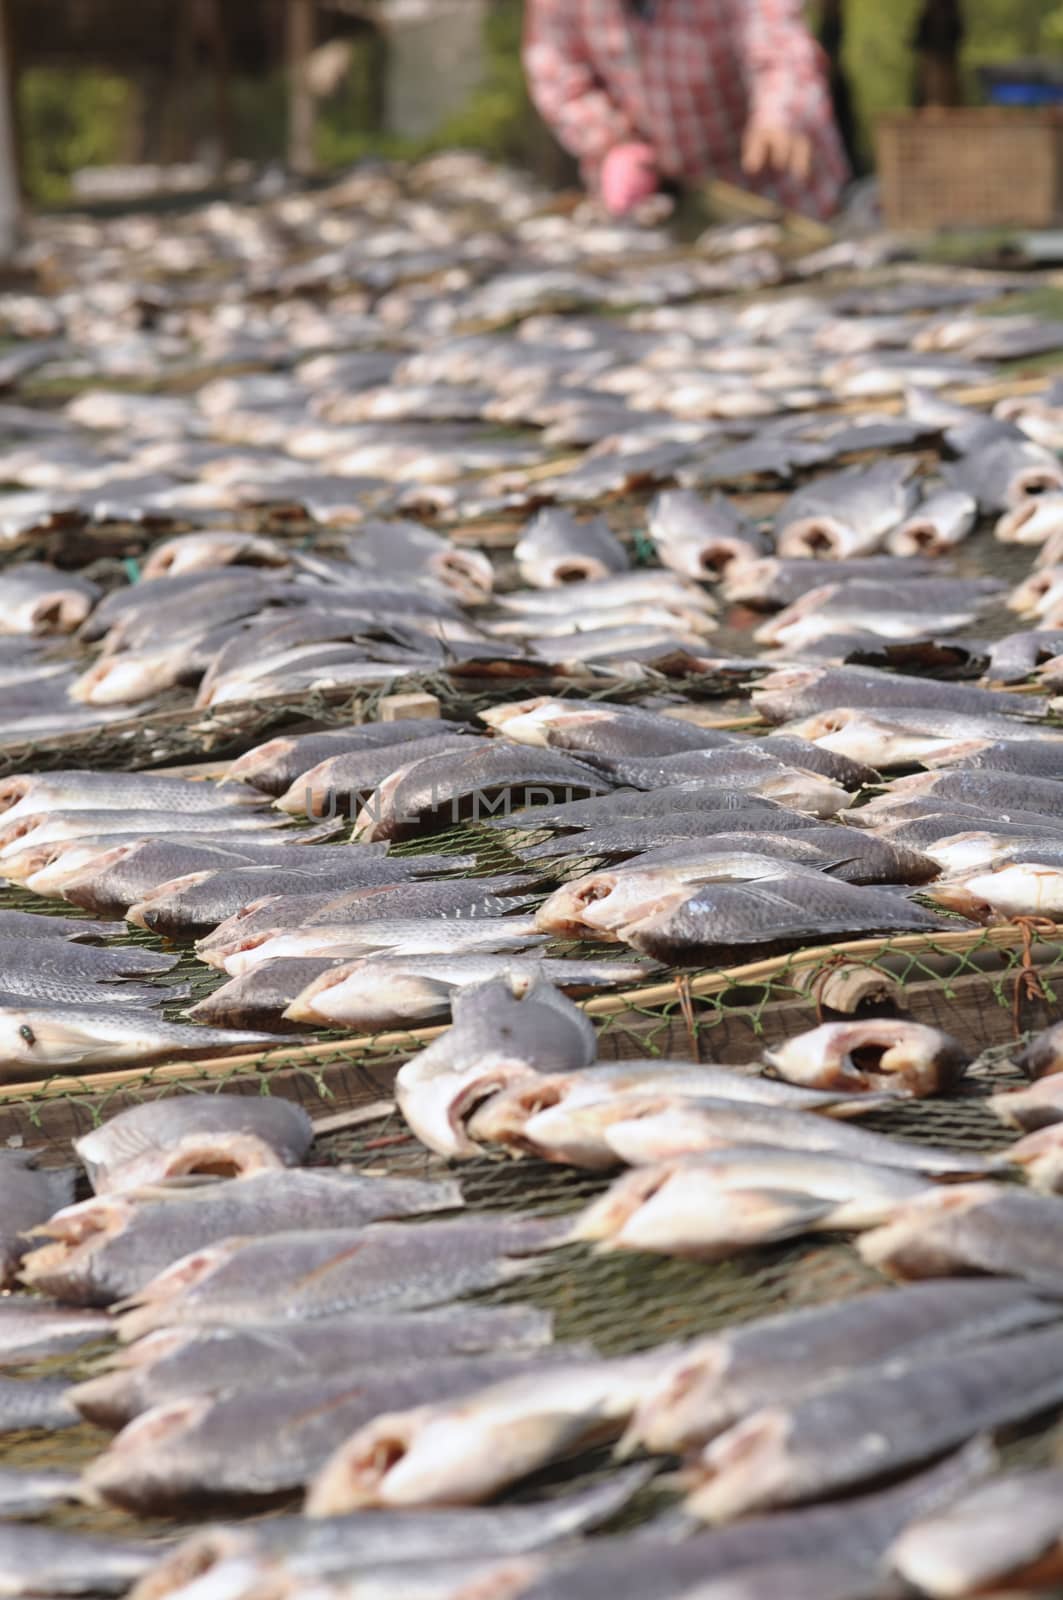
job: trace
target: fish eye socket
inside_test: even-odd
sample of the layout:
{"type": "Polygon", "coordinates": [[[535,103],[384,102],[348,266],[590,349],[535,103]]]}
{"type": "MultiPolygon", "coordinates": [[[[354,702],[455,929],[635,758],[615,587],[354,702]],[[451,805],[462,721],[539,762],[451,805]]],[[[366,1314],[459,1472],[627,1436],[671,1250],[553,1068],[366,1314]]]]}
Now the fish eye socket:
{"type": "Polygon", "coordinates": [[[28,1044],[32,1045],[36,1043],[36,1036],[31,1026],[27,1024],[20,1025],[18,1032],[21,1038],[28,1044]]]}

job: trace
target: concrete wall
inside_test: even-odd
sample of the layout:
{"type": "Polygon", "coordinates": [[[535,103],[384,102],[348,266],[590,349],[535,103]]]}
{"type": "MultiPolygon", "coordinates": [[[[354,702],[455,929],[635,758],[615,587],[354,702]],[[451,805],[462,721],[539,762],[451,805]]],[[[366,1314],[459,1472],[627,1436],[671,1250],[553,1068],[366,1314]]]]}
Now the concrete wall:
{"type": "Polygon", "coordinates": [[[431,134],[450,114],[460,108],[480,82],[484,66],[482,27],[488,0],[433,0],[427,5],[415,0],[405,0],[384,12],[388,41],[388,79],[386,97],[386,125],[389,132],[411,138],[431,134]]]}

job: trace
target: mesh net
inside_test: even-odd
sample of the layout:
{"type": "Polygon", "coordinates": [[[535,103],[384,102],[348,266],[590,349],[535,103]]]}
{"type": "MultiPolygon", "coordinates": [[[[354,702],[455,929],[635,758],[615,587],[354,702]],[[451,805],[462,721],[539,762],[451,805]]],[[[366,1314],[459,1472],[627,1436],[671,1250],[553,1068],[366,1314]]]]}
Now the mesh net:
{"type": "MultiPolygon", "coordinates": [[[[986,1106],[991,1090],[1020,1081],[1010,1061],[1017,1041],[1049,1018],[1063,975],[1063,929],[1025,925],[803,949],[735,968],[680,971],[631,991],[589,1000],[603,1058],[654,1056],[737,1062],[754,1059],[765,1045],[842,1009],[837,1002],[854,995],[945,1028],[982,1054],[958,1091],[945,1098],[913,1103],[863,1119],[862,1127],[908,1139],[974,1150],[1000,1149],[1012,1138],[986,1106]]],[[[435,1030],[297,1037],[263,1054],[176,1063],[74,1079],[61,1076],[0,1094],[0,1122],[30,1143],[54,1140],[54,1158],[66,1159],[66,1139],[136,1100],[196,1089],[281,1093],[300,1100],[316,1116],[361,1108],[366,1120],[317,1138],[312,1160],[368,1173],[434,1176],[447,1168],[420,1145],[388,1102],[394,1072],[435,1030]]],[[[552,1311],[559,1340],[591,1340],[603,1354],[618,1354],[691,1337],[771,1313],[840,1299],[882,1284],[845,1237],[826,1235],[737,1254],[716,1266],[575,1247],[554,1253],[540,1270],[479,1298],[494,1303],[529,1302],[552,1311]]],[[[326,690],[199,711],[182,702],[77,736],[0,747],[0,773],[65,766],[126,769],[228,757],[283,729],[371,720],[381,693],[413,688],[437,695],[444,715],[465,718],[503,697],[545,692],[637,700],[661,690],[688,698],[724,697],[734,683],[649,677],[635,687],[588,670],[580,679],[503,680],[441,674],[401,679],[368,694],[326,690]]],[[[467,1204],[473,1211],[573,1212],[602,1191],[609,1179],[532,1160],[513,1162],[484,1155],[458,1169],[467,1204]]],[[[86,1424],[57,1435],[0,1435],[3,1466],[75,1468],[101,1450],[106,1436],[86,1424]]],[[[475,855],[477,873],[502,872],[525,866],[504,830],[461,826],[397,849],[475,855]]],[[[132,1519],[112,1510],[73,1508],[52,1513],[53,1524],[119,1532],[172,1531],[173,1524],[132,1519]]],[[[1063,1440],[1051,1418],[1006,1441],[1005,1460],[1030,1465],[1055,1460],[1063,1440]]],[[[521,1493],[549,1493],[607,1470],[607,1456],[584,1457],[523,1487],[521,1493]]],[[[179,945],[180,960],[161,985],[190,985],[195,1002],[224,980],[179,945]]],[[[638,536],[642,507],[635,501],[610,510],[612,525],[638,536]]],[[[70,910],[9,889],[0,904],[44,913],[70,910]]],[[[626,1519],[638,1522],[662,1506],[659,1490],[640,1495],[626,1519]]],[[[558,862],[548,883],[565,882],[588,864],[573,857],[558,862]]],[[[43,1366],[75,1378],[87,1370],[85,1355],[43,1366]]],[[[603,958],[628,954],[620,946],[580,947],[578,953],[603,958]]],[[[558,943],[545,954],[573,955],[578,947],[558,943]]],[[[153,936],[132,931],[129,941],[158,946],[153,936]]],[[[176,1017],[189,1001],[173,1001],[164,1014],[176,1017]]],[[[720,721],[743,707],[719,705],[720,721]]]]}

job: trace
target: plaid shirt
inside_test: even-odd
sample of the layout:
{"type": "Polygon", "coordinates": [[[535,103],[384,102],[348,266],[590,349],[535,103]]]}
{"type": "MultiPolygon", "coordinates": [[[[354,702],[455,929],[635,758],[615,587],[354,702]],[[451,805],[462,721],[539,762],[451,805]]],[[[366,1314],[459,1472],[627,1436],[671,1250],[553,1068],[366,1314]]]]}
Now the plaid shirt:
{"type": "Polygon", "coordinates": [[[711,175],[757,190],[791,209],[825,217],[835,209],[848,173],[831,108],[824,57],[802,19],[802,0],[657,0],[649,18],[640,18],[630,0],[526,0],[524,63],[533,100],[562,143],[582,164],[586,179],[593,184],[602,159],[613,145],[632,140],[649,142],[664,176],[693,178],[711,175]],[[802,184],[786,174],[770,173],[751,180],[741,172],[742,135],[751,116],[807,133],[813,142],[812,176],[802,184]]]}

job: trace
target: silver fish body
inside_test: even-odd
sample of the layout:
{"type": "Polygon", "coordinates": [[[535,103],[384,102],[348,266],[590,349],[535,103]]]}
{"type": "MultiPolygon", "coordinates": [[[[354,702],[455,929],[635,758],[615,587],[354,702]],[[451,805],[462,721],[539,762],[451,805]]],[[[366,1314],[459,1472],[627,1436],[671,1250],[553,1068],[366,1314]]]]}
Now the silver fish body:
{"type": "Polygon", "coordinates": [[[726,1521],[743,1512],[815,1499],[927,1460],[989,1428],[1024,1419],[1058,1403],[1063,1391],[1063,1332],[1058,1327],[1010,1336],[988,1345],[910,1361],[888,1372],[857,1378],[795,1401],[759,1409],[708,1444],[697,1464],[698,1481],[685,1502],[690,1511],[710,1521],[726,1521]]]}
{"type": "Polygon", "coordinates": [[[109,1194],[65,1208],[36,1230],[38,1248],[23,1262],[22,1281],[71,1305],[105,1306],[133,1294],[169,1265],[200,1247],[226,1238],[262,1236],[295,1228],[358,1227],[372,1221],[460,1207],[462,1194],[455,1183],[380,1178],[364,1179],[311,1171],[274,1169],[156,1199],[152,1190],[109,1194]]]}
{"type": "Polygon", "coordinates": [[[467,1558],[472,1550],[482,1557],[515,1555],[549,1546],[607,1519],[623,1507],[647,1477],[644,1468],[634,1468],[582,1489],[531,1503],[462,1508],[405,1509],[400,1512],[367,1510],[347,1517],[313,1518],[289,1514],[195,1530],[160,1556],[148,1580],[150,1593],[162,1600],[184,1587],[190,1573],[211,1575],[228,1561],[249,1560],[283,1561],[283,1570],[304,1584],[334,1578],[343,1582],[353,1570],[393,1562],[399,1549],[405,1562],[437,1563],[467,1558]]]}
{"type": "Polygon", "coordinates": [[[785,1153],[770,1147],[736,1146],[724,1151],[692,1155],[640,1168],[615,1180],[609,1191],[584,1211],[574,1230],[579,1238],[595,1241],[601,1250],[638,1250],[711,1261],[724,1259],[738,1251],[815,1231],[872,1227],[889,1218],[896,1205],[924,1191],[925,1181],[892,1169],[872,1167],[825,1155],[785,1153]]]}
{"type": "Polygon", "coordinates": [[[150,1409],[128,1424],[83,1475],[88,1492],[102,1501],[141,1510],[172,1507],[224,1497],[270,1496],[298,1488],[326,1462],[343,1439],[386,1410],[459,1395],[511,1372],[558,1360],[560,1353],[550,1350],[499,1355],[480,1354],[356,1376],[346,1372],[295,1379],[268,1390],[242,1389],[179,1398],[150,1409]]]}
{"type": "Polygon", "coordinates": [[[391,956],[382,954],[340,963],[325,972],[296,997],[283,1015],[290,1020],[323,1026],[379,1030],[431,1023],[452,1015],[454,997],[464,988],[496,979],[508,981],[517,992],[540,980],[573,995],[636,984],[656,969],[647,962],[556,958],[501,953],[496,955],[468,954],[453,956],[391,956]]]}
{"type": "Polygon", "coordinates": [[[288,1382],[311,1375],[376,1371],[472,1354],[537,1348],[550,1343],[552,1318],[532,1308],[459,1305],[405,1315],[362,1315],[356,1311],[303,1323],[162,1329],[120,1350],[103,1373],[79,1384],[71,1392],[72,1401],[86,1418],[108,1428],[120,1427],[142,1412],[164,1402],[198,1394],[288,1382]]]}
{"type": "Polygon", "coordinates": [[[977,1155],[901,1140],[848,1125],[834,1117],[815,1117],[778,1105],[752,1105],[712,1098],[699,1100],[692,1099],[659,1109],[652,1101],[625,1122],[614,1122],[605,1129],[606,1140],[620,1159],[635,1165],[649,1164],[675,1156],[737,1144],[767,1143],[791,1150],[832,1153],[872,1164],[936,1176],[975,1176],[988,1171],[985,1159],[977,1155]]]}
{"type": "Polygon", "coordinates": [[[625,1434],[624,1449],[644,1448],[656,1453],[684,1453],[708,1441],[755,1409],[846,1381],[853,1376],[853,1351],[858,1348],[861,1371],[869,1373],[898,1360],[945,1353],[959,1345],[977,1344],[1054,1320],[1054,1306],[1001,1281],[955,1278],[862,1294],[840,1303],[787,1311],[715,1333],[684,1347],[657,1381],[648,1386],[625,1434]]]}
{"type": "Polygon", "coordinates": [[[385,1507],[476,1504],[560,1456],[619,1435],[644,1386],[661,1368],[668,1354],[657,1350],[626,1358],[582,1360],[471,1388],[465,1395],[377,1416],[339,1446],[309,1486],[306,1507],[311,1516],[335,1515],[364,1506],[385,1507]]]}
{"type": "Polygon", "coordinates": [[[443,1304],[460,1294],[506,1282],[538,1266],[540,1254],[558,1245],[568,1231],[558,1220],[508,1216],[406,1225],[380,1222],[362,1230],[345,1229],[279,1234],[257,1240],[224,1242],[198,1252],[187,1262],[179,1262],[145,1287],[117,1326],[124,1343],[157,1327],[196,1324],[238,1325],[255,1322],[308,1320],[354,1309],[375,1314],[443,1304]]]}
{"type": "Polygon", "coordinates": [[[205,1093],[173,1096],[130,1107],[75,1141],[74,1150],[86,1169],[96,1194],[104,1194],[198,1171],[228,1176],[245,1175],[259,1168],[297,1165],[309,1148],[313,1134],[311,1121],[302,1107],[277,1097],[205,1093]]]}
{"type": "Polygon", "coordinates": [[[278,737],[253,748],[231,764],[222,793],[230,782],[241,781],[266,794],[279,796],[303,773],[334,755],[355,751],[398,747],[424,738],[459,733],[461,724],[432,718],[390,723],[371,723],[352,728],[336,728],[310,734],[278,737]]]}
{"type": "Polygon", "coordinates": [[[1033,1290],[1058,1297],[1063,1286],[1059,1252],[1061,1231],[1056,1198],[985,1183],[970,1183],[931,1192],[898,1209],[891,1221],[859,1240],[860,1255],[880,1270],[901,1279],[941,1276],[958,1272],[982,1272],[1020,1279],[1033,1290]]]}

